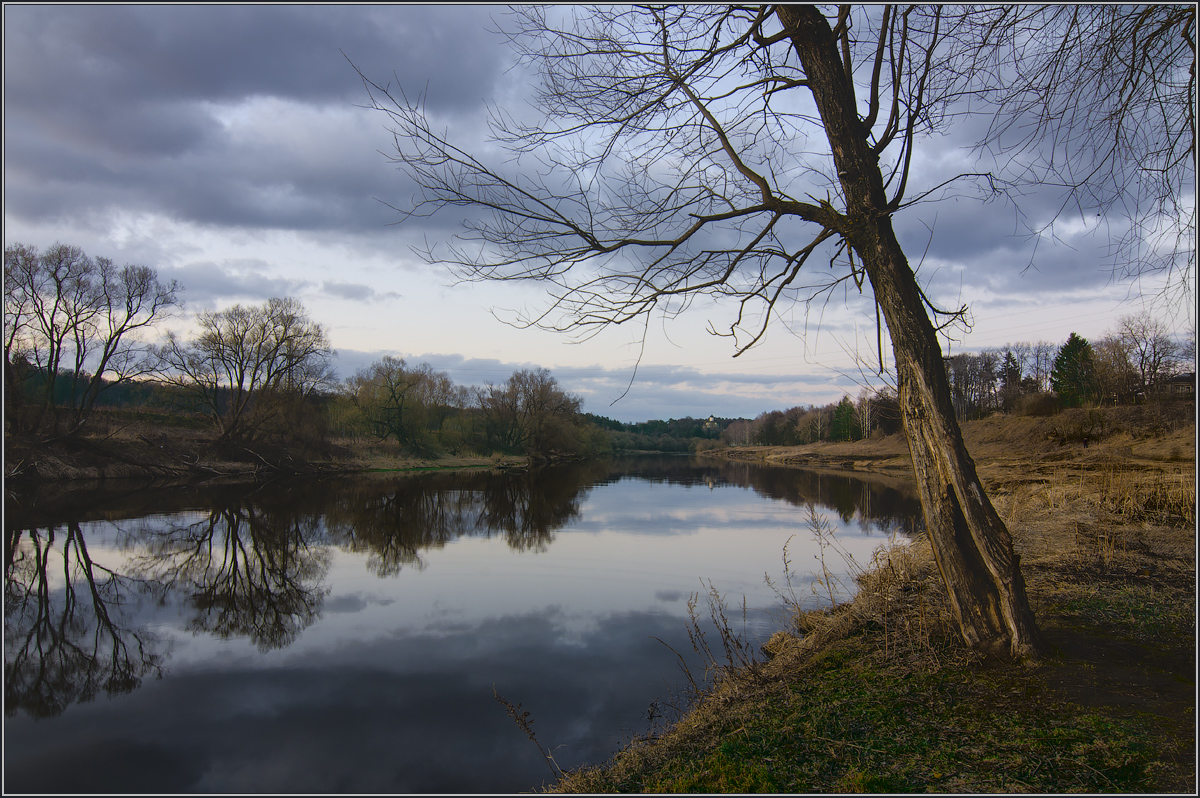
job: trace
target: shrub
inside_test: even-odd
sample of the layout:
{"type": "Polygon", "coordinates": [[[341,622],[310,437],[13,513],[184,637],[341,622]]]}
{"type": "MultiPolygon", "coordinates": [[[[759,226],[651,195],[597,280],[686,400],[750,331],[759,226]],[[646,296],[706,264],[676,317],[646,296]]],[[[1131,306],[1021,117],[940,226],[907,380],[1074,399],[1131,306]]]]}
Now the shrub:
{"type": "Polygon", "coordinates": [[[1045,393],[1036,393],[1029,395],[1023,396],[1018,399],[1015,406],[1014,414],[1026,416],[1043,417],[1055,415],[1060,409],[1060,404],[1057,398],[1051,394],[1045,393]]]}

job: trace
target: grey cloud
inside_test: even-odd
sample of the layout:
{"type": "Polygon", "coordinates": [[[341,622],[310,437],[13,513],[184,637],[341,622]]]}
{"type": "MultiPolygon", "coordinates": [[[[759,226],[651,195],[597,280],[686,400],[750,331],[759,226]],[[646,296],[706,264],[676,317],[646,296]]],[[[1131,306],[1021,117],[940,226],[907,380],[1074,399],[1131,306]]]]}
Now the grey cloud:
{"type": "Polygon", "coordinates": [[[324,281],[322,285],[322,292],[348,300],[365,301],[378,301],[386,299],[397,299],[402,296],[396,292],[379,292],[367,285],[334,281],[324,281]]]}
{"type": "Polygon", "coordinates": [[[243,262],[236,264],[242,268],[236,270],[210,262],[200,262],[178,267],[163,267],[158,269],[160,280],[177,280],[183,290],[181,294],[191,307],[210,307],[217,299],[232,299],[255,302],[275,297],[291,296],[301,292],[309,286],[308,282],[267,276],[256,272],[267,264],[252,262],[243,262]]]}
{"type": "Polygon", "coordinates": [[[410,91],[428,90],[428,108],[439,113],[479,115],[483,98],[493,97],[508,65],[503,43],[485,30],[487,9],[410,6],[12,6],[5,9],[6,212],[24,220],[68,218],[116,207],[165,214],[182,220],[238,228],[327,229],[369,230],[395,221],[395,213],[371,198],[404,195],[407,186],[376,152],[386,143],[382,117],[354,108],[366,101],[365,89],[347,58],[382,82],[403,81],[410,91]],[[335,108],[345,117],[314,133],[311,119],[297,120],[291,135],[258,129],[266,137],[259,144],[232,136],[216,116],[222,106],[275,97],[308,114],[335,108]]]}
{"type": "Polygon", "coordinates": [[[101,95],[121,103],[181,98],[216,101],[259,95],[285,96],[317,101],[361,99],[361,84],[347,59],[354,61],[367,75],[414,77],[424,87],[427,77],[431,104],[475,103],[492,94],[493,83],[502,70],[500,42],[485,31],[487,10],[420,6],[15,6],[6,8],[5,80],[9,98],[21,104],[44,103],[101,95]]]}

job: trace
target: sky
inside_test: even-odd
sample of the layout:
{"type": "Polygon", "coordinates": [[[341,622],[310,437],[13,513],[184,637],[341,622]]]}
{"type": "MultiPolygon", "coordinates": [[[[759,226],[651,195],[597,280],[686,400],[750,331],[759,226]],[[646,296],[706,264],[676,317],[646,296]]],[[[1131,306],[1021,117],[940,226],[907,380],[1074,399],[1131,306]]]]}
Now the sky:
{"type": "MultiPolygon", "coordinates": [[[[765,411],[833,402],[867,384],[879,386],[875,317],[870,299],[841,291],[816,306],[785,308],[759,345],[736,358],[733,343],[706,330],[728,324],[737,308],[701,300],[675,319],[652,318],[644,330],[611,327],[586,340],[512,323],[517,316],[547,307],[547,289],[535,283],[459,283],[444,264],[425,262],[412,248],[427,242],[442,247],[455,232],[456,218],[410,219],[401,222],[396,210],[412,196],[412,186],[386,157],[393,144],[384,115],[371,107],[359,73],[426,98],[427,107],[457,138],[485,149],[488,109],[527,115],[535,81],[498,30],[502,7],[445,5],[4,5],[4,241],[46,248],[59,241],[118,262],[148,265],[183,286],[184,309],[164,326],[186,335],[197,312],[293,295],[329,332],[342,378],[388,354],[430,364],[463,386],[502,382],[517,369],[547,367],[564,389],[583,398],[585,411],[628,422],[685,417],[754,417],[765,411]]],[[[929,297],[943,306],[970,305],[972,328],[952,330],[942,346],[948,355],[1022,341],[1063,343],[1071,331],[1095,340],[1113,329],[1121,316],[1148,310],[1179,332],[1194,329],[1194,299],[1163,300],[1161,283],[1114,281],[1104,239],[1085,218],[1060,217],[1052,235],[1036,241],[1018,231],[1017,206],[963,196],[921,206],[896,221],[899,236],[929,297]]],[[[914,176],[932,186],[938,176],[973,167],[970,127],[923,143],[914,155],[914,176]]],[[[1028,218],[1048,218],[1059,199],[1027,191],[1018,210],[1028,218]]]]}

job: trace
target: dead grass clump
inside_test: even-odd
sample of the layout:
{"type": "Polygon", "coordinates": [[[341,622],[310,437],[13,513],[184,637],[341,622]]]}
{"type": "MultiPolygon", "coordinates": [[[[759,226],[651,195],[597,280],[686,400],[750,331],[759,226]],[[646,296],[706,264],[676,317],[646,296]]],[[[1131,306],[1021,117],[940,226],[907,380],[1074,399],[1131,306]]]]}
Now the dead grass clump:
{"type": "MultiPolygon", "coordinates": [[[[863,634],[877,637],[876,649],[884,659],[910,660],[925,656],[938,660],[959,646],[952,629],[947,598],[927,539],[908,542],[894,539],[876,550],[868,567],[852,569],[859,590],[852,600],[825,608],[807,609],[793,603],[792,631],[776,633],[761,649],[772,659],[764,674],[782,674],[802,670],[821,659],[823,653],[838,642],[863,634]]],[[[829,570],[823,561],[827,579],[829,570]]],[[[777,592],[788,602],[787,595],[777,592]]]]}
{"type": "Polygon", "coordinates": [[[1196,523],[1194,468],[1180,467],[1168,471],[1152,472],[1131,472],[1108,469],[1097,477],[1103,508],[1114,514],[1132,521],[1143,521],[1183,527],[1194,527],[1196,523]]]}

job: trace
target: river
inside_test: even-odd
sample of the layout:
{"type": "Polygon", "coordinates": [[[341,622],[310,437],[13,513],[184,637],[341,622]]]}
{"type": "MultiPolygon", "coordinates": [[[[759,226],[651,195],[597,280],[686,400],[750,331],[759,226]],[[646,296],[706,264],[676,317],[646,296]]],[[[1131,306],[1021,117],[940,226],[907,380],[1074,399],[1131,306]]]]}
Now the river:
{"type": "Polygon", "coordinates": [[[876,546],[912,534],[920,509],[911,487],[797,470],[685,457],[645,456],[504,472],[433,472],[186,487],[105,486],[5,495],[5,792],[312,793],[510,792],[533,789],[554,778],[539,744],[565,769],[603,760],[631,738],[670,720],[685,701],[684,663],[698,679],[705,663],[688,638],[690,602],[719,660],[725,657],[708,620],[710,589],[725,597],[727,617],[749,651],[787,622],[781,590],[811,607],[829,603],[828,584],[812,582],[823,567],[840,576],[844,596],[854,587],[848,571],[867,565],[876,546]],[[807,524],[809,503],[827,520],[834,536],[818,541],[807,524]],[[513,721],[497,694],[531,722],[537,744],[513,721]]]}

